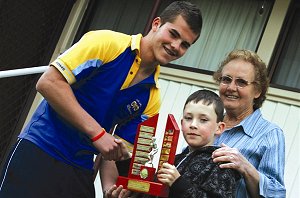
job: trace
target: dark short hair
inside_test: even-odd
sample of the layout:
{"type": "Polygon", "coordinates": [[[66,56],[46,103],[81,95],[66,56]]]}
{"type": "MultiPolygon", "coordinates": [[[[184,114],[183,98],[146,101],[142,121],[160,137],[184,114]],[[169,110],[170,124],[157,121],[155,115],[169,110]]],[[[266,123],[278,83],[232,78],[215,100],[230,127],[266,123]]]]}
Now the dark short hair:
{"type": "Polygon", "coordinates": [[[225,65],[231,61],[235,59],[241,59],[252,64],[254,68],[254,77],[255,77],[254,81],[254,85],[257,90],[261,92],[260,96],[259,97],[254,99],[253,104],[253,109],[255,110],[261,107],[266,98],[267,91],[269,86],[269,80],[267,74],[267,70],[266,65],[258,55],[254,52],[249,50],[242,49],[238,49],[230,52],[227,56],[221,63],[218,69],[214,74],[213,77],[215,81],[219,83],[219,80],[222,74],[222,71],[225,65]]]}
{"type": "Polygon", "coordinates": [[[195,92],[188,97],[184,105],[184,110],[186,106],[186,105],[191,102],[197,103],[200,101],[207,105],[213,104],[217,118],[217,122],[223,121],[224,115],[224,106],[222,101],[220,97],[214,92],[209,90],[203,89],[195,92]]]}
{"type": "Polygon", "coordinates": [[[187,23],[193,32],[199,36],[201,32],[203,20],[202,22],[202,15],[200,9],[195,5],[189,2],[185,1],[175,1],[165,8],[162,12],[159,17],[161,18],[162,24],[169,22],[173,23],[180,14],[187,23]]]}

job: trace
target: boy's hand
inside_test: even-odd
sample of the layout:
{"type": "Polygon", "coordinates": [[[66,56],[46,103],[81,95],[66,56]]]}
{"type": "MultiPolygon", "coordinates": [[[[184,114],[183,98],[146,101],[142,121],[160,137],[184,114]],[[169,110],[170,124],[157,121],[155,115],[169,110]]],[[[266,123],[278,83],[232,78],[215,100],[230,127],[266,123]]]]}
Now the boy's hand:
{"type": "Polygon", "coordinates": [[[122,185],[121,187],[121,185],[117,187],[116,185],[113,185],[110,189],[104,192],[104,196],[102,197],[107,198],[128,198],[130,196],[131,192],[131,191],[125,189],[124,190],[122,185]]]}
{"type": "Polygon", "coordinates": [[[169,187],[172,186],[172,185],[179,176],[180,178],[180,173],[178,171],[175,166],[168,163],[163,163],[163,164],[159,171],[158,172],[157,176],[158,180],[164,184],[168,185],[169,187]]]}

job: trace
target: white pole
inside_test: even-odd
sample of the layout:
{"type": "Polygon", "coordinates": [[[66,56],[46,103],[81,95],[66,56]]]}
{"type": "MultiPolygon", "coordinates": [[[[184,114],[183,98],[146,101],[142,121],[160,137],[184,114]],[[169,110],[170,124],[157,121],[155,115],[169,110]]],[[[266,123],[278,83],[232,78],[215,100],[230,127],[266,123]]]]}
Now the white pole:
{"type": "Polygon", "coordinates": [[[47,66],[38,66],[40,67],[35,67],[19,69],[9,70],[4,71],[0,71],[0,78],[2,78],[18,76],[31,74],[42,73],[49,67],[47,66]]]}

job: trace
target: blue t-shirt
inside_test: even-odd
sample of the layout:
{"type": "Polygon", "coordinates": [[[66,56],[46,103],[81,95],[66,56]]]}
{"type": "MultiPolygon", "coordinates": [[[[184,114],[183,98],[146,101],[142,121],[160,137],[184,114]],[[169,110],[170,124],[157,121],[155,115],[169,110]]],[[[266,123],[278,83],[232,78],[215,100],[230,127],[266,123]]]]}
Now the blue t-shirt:
{"type": "MultiPolygon", "coordinates": [[[[70,84],[77,99],[80,104],[98,123],[108,131],[116,124],[119,124],[115,134],[133,145],[137,127],[139,123],[158,113],[160,106],[160,94],[157,83],[159,71],[159,64],[155,73],[134,86],[128,86],[136,74],[141,63],[140,52],[140,46],[141,34],[132,36],[107,30],[91,31],[83,36],[81,40],[56,59],[51,65],[57,68],[70,84]]],[[[91,142],[87,135],[79,131],[56,113],[46,100],[43,100],[33,115],[31,120],[19,137],[29,140],[53,157],[66,163],[74,166],[92,170],[94,154],[98,154],[98,152],[91,142]]]]}

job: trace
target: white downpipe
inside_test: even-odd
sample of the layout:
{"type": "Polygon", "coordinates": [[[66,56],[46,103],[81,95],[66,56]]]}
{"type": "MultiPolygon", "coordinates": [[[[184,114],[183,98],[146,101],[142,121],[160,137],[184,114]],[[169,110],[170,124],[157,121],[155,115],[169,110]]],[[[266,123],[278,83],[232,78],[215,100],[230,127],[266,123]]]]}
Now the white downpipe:
{"type": "Polygon", "coordinates": [[[1,78],[12,77],[25,75],[32,74],[42,73],[50,66],[37,66],[39,67],[26,68],[20,69],[8,70],[4,71],[0,71],[0,80],[1,78]]]}

